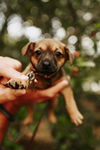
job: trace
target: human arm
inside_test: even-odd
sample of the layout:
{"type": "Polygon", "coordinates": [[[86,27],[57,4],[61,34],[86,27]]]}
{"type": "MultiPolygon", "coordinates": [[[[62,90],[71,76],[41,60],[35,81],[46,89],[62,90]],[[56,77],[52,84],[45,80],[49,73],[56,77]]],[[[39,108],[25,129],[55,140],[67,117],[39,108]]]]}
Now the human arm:
{"type": "MultiPolygon", "coordinates": [[[[15,101],[11,101],[7,103],[3,103],[5,104],[3,105],[5,109],[9,112],[14,115],[16,111],[17,112],[18,111],[20,107],[26,104],[30,104],[32,103],[45,101],[58,95],[58,93],[62,91],[67,85],[68,83],[64,80],[54,86],[48,89],[42,90],[36,90],[26,91],[28,92],[24,95],[17,97],[15,101]]],[[[0,112],[0,142],[1,144],[3,140],[7,131],[10,122],[2,112],[0,112]]]]}

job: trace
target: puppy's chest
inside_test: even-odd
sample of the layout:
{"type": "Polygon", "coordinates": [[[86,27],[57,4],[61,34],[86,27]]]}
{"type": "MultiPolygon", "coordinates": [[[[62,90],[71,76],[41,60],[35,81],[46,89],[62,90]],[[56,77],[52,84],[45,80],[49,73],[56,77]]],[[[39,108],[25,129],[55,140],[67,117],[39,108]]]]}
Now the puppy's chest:
{"type": "Polygon", "coordinates": [[[33,88],[40,89],[45,89],[50,87],[56,84],[59,79],[60,79],[61,75],[62,74],[58,74],[56,75],[51,78],[45,78],[38,75],[35,75],[35,80],[33,82],[31,87],[33,88]]]}
{"type": "Polygon", "coordinates": [[[45,89],[51,86],[52,86],[52,80],[50,79],[46,79],[42,77],[38,76],[35,76],[35,80],[32,82],[31,86],[32,88],[41,89],[45,89]]]}

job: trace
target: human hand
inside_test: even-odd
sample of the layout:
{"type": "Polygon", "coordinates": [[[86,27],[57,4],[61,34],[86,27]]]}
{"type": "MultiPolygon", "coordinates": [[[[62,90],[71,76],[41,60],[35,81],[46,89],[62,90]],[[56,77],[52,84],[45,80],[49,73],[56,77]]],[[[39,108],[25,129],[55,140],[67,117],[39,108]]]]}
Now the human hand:
{"type": "Polygon", "coordinates": [[[32,103],[45,101],[49,99],[52,99],[60,95],[58,94],[68,85],[68,81],[67,80],[63,80],[61,81],[55,85],[49,88],[43,90],[31,89],[27,90],[26,94],[21,96],[23,98],[22,103],[22,105],[24,100],[24,104],[27,104],[32,103]],[[28,102],[27,100],[28,98],[28,102]]]}
{"type": "Polygon", "coordinates": [[[13,78],[18,78],[25,79],[26,78],[27,80],[27,76],[24,75],[20,72],[22,67],[21,63],[17,60],[12,58],[6,57],[4,57],[0,56],[0,76],[4,77],[2,78],[8,78],[6,79],[13,78]]]}
{"type": "MultiPolygon", "coordinates": [[[[13,101],[7,102],[3,104],[4,108],[10,113],[13,114],[18,111],[18,110],[22,105],[29,104],[36,102],[40,102],[45,101],[49,99],[51,99],[58,95],[58,93],[62,91],[68,84],[67,81],[63,80],[65,81],[62,81],[54,86],[48,89],[42,90],[28,90],[27,93],[22,96],[16,97],[15,101],[13,101]]],[[[2,142],[5,135],[7,131],[9,125],[9,121],[6,117],[6,116],[1,113],[0,114],[0,119],[1,117],[0,124],[0,143],[2,142]]]]}
{"type": "Polygon", "coordinates": [[[0,85],[0,104],[2,104],[9,101],[14,101],[18,95],[19,96],[20,96],[26,93],[26,90],[25,89],[21,90],[16,90],[8,88],[5,86],[4,85],[0,85]]]}
{"type": "Polygon", "coordinates": [[[49,88],[44,90],[28,89],[26,93],[27,94],[20,95],[22,96],[17,97],[15,101],[11,101],[7,103],[4,104],[4,106],[9,112],[13,114],[17,111],[18,111],[18,110],[21,106],[34,103],[38,102],[42,102],[53,98],[57,97],[60,92],[68,85],[68,82],[65,80],[62,81],[52,87],[49,88]]]}
{"type": "Polygon", "coordinates": [[[9,101],[15,100],[17,96],[19,96],[25,94],[26,90],[15,90],[5,87],[4,85],[10,77],[11,78],[21,78],[23,80],[29,80],[26,78],[28,77],[19,72],[21,69],[21,63],[18,61],[14,59],[7,57],[1,57],[0,55],[0,78],[1,76],[0,81],[0,102],[1,104],[9,101]]]}

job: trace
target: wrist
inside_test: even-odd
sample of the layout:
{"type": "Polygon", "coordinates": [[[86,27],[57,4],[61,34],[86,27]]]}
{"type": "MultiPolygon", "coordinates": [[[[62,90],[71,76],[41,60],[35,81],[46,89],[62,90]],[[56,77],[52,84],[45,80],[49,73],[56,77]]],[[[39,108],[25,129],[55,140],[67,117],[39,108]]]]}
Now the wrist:
{"type": "Polygon", "coordinates": [[[0,113],[0,145],[2,143],[5,136],[7,132],[8,127],[10,122],[5,115],[1,112],[0,113]]]}
{"type": "Polygon", "coordinates": [[[6,110],[2,104],[0,104],[0,112],[2,112],[9,121],[14,121],[14,117],[10,112],[6,110]]]}
{"type": "Polygon", "coordinates": [[[10,103],[5,104],[3,105],[4,104],[0,104],[0,116],[3,116],[5,121],[9,122],[10,120],[10,122],[14,121],[14,115],[17,110],[18,112],[18,107],[14,107],[16,106],[10,103]]]}
{"type": "MultiPolygon", "coordinates": [[[[0,111],[0,142],[1,144],[3,140],[5,136],[5,135],[7,132],[7,131],[10,121],[4,113],[0,111]]],[[[14,115],[14,114],[18,109],[17,105],[16,107],[14,103],[9,103],[11,102],[7,103],[1,106],[5,107],[3,108],[5,109],[10,113],[13,115],[14,115]]]]}

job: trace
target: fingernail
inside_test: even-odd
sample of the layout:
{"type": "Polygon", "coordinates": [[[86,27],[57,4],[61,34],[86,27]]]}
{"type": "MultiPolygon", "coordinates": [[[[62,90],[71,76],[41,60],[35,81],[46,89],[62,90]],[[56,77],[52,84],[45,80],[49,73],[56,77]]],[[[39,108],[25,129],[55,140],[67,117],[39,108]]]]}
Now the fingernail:
{"type": "Polygon", "coordinates": [[[21,75],[21,79],[28,80],[28,77],[25,75],[21,75]]]}

